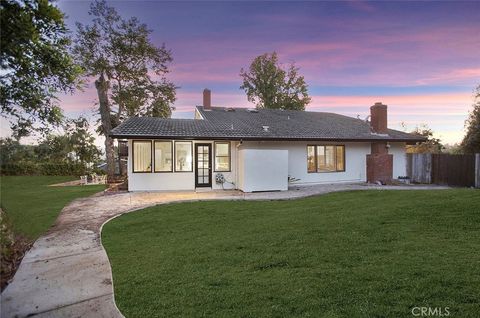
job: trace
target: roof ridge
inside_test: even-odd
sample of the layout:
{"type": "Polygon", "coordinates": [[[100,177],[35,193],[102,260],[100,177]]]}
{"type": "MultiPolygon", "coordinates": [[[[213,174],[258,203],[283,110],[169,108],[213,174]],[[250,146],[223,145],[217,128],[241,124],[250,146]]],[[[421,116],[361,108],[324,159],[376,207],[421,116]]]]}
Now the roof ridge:
{"type": "MultiPolygon", "coordinates": [[[[274,111],[283,112],[310,113],[332,114],[351,118],[356,118],[354,117],[353,117],[333,112],[320,111],[302,110],[277,109],[263,108],[250,107],[226,106],[211,106],[211,109],[235,109],[246,110],[254,108],[260,111],[274,111]]],[[[196,105],[195,108],[200,110],[205,111],[204,106],[200,105],[196,105]]]]}

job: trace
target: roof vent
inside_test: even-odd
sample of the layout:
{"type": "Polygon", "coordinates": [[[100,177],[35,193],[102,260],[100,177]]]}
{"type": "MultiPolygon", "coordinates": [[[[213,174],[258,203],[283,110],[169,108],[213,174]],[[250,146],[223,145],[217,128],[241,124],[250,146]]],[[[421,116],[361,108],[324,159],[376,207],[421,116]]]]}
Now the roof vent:
{"type": "Polygon", "coordinates": [[[262,126],[264,132],[268,132],[269,130],[269,126],[262,126]]]}
{"type": "Polygon", "coordinates": [[[248,108],[247,111],[251,113],[258,113],[258,110],[254,108],[248,108]]]}

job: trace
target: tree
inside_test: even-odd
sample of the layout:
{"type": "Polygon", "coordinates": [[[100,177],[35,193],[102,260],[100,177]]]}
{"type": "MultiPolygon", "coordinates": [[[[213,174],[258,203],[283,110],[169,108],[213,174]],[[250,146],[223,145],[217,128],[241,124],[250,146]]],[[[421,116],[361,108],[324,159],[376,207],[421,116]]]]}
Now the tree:
{"type": "Polygon", "coordinates": [[[473,108],[469,114],[469,116],[465,123],[465,126],[467,130],[461,144],[463,150],[467,153],[480,153],[480,85],[475,89],[474,96],[474,103],[472,106],[473,108]]]}
{"type": "Polygon", "coordinates": [[[52,126],[60,124],[62,120],[62,112],[57,103],[56,94],[60,92],[72,92],[78,83],[79,74],[81,70],[73,61],[68,51],[70,43],[62,12],[47,0],[0,0],[1,20],[0,89],[1,115],[9,120],[15,136],[20,137],[25,136],[35,130],[45,130],[52,126]]]}
{"type": "Polygon", "coordinates": [[[459,143],[456,143],[452,144],[445,144],[444,146],[444,150],[443,148],[442,153],[451,154],[462,154],[464,153],[462,148],[460,144],[459,143]]]}
{"type": "Polygon", "coordinates": [[[90,131],[90,126],[88,120],[82,116],[78,118],[67,120],[63,128],[63,133],[59,134],[49,134],[41,140],[34,150],[36,157],[41,161],[72,163],[80,163],[85,166],[99,162],[102,152],[95,144],[95,139],[93,135],[90,131]]]}
{"type": "Polygon", "coordinates": [[[66,163],[73,162],[73,155],[71,152],[71,146],[70,141],[67,135],[63,134],[48,134],[39,142],[38,146],[34,150],[38,161],[45,162],[66,163]]]}
{"type": "Polygon", "coordinates": [[[247,71],[242,68],[240,74],[243,79],[243,84],[239,87],[246,91],[248,100],[256,104],[257,108],[281,109],[290,110],[305,110],[305,106],[309,104],[311,99],[308,95],[308,87],[303,77],[298,74],[299,69],[293,63],[286,69],[282,68],[278,61],[277,52],[270,53],[272,54],[267,53],[259,56],[254,59],[247,71]]]}
{"type": "Polygon", "coordinates": [[[107,162],[107,173],[110,180],[114,177],[115,165],[115,159],[113,139],[109,135],[112,129],[129,116],[147,116],[170,117],[172,109],[171,105],[175,100],[176,86],[165,78],[169,71],[167,64],[172,61],[171,52],[163,46],[157,47],[150,41],[149,36],[152,32],[136,18],[124,19],[118,14],[114,8],[107,6],[106,1],[94,1],[91,5],[89,13],[93,18],[92,24],[87,26],[77,23],[77,35],[73,52],[76,58],[85,71],[86,76],[96,77],[95,85],[99,101],[100,124],[99,130],[105,137],[105,146],[107,162]]]}
{"type": "Polygon", "coordinates": [[[68,139],[70,147],[70,151],[72,152],[76,160],[77,160],[84,165],[99,162],[102,152],[95,144],[95,138],[90,131],[90,127],[89,122],[85,117],[80,117],[76,119],[70,119],[67,123],[65,129],[68,139]]]}
{"type": "Polygon", "coordinates": [[[29,159],[35,156],[34,150],[35,146],[31,145],[26,145],[20,144],[19,140],[14,139],[10,138],[0,138],[0,164],[2,165],[12,163],[18,163],[29,159]]]}
{"type": "Polygon", "coordinates": [[[418,143],[415,145],[406,145],[406,153],[441,153],[444,148],[445,148],[440,141],[440,139],[433,137],[433,130],[425,124],[421,124],[419,128],[418,125],[414,130],[409,133],[428,138],[425,142],[418,143]]]}

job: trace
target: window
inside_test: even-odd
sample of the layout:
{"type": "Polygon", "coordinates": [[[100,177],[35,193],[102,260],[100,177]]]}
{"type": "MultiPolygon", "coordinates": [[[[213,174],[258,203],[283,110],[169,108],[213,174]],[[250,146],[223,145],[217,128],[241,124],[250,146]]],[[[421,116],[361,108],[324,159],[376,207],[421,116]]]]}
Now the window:
{"type": "Polygon", "coordinates": [[[152,145],[151,141],[144,141],[132,140],[133,146],[133,172],[152,172],[152,145]]]}
{"type": "Polygon", "coordinates": [[[345,171],[345,147],[342,145],[308,145],[307,148],[307,170],[309,173],[320,172],[334,172],[345,171]]]}
{"type": "Polygon", "coordinates": [[[344,146],[336,146],[336,170],[339,171],[345,171],[345,162],[344,164],[345,157],[344,150],[344,146]]]}
{"type": "Polygon", "coordinates": [[[172,149],[172,141],[154,141],[154,172],[170,172],[173,170],[172,149]]]}
{"type": "Polygon", "coordinates": [[[216,142],[215,145],[215,171],[220,172],[227,172],[231,170],[230,165],[230,142],[216,142]]]}
{"type": "Polygon", "coordinates": [[[317,170],[316,165],[316,161],[315,146],[308,146],[307,149],[307,168],[308,172],[316,172],[317,170]]]}
{"type": "Polygon", "coordinates": [[[180,172],[189,172],[193,171],[192,166],[192,142],[188,141],[184,142],[185,141],[176,141],[175,144],[175,171],[180,172]]]}

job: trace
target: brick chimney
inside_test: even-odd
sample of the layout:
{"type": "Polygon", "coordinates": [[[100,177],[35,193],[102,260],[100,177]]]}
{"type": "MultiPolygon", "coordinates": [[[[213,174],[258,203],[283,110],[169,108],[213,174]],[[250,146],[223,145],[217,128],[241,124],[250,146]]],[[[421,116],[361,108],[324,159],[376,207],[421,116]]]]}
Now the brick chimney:
{"type": "Polygon", "coordinates": [[[210,110],[211,108],[211,91],[208,89],[204,89],[203,94],[203,106],[205,110],[210,110]]]}
{"type": "MultiPolygon", "coordinates": [[[[381,182],[383,184],[391,183],[393,175],[393,155],[388,154],[388,145],[386,141],[377,141],[371,143],[371,154],[367,155],[367,181],[371,183],[381,182]]],[[[388,135],[387,120],[387,105],[382,104],[380,101],[371,106],[370,109],[371,119],[370,124],[372,132],[373,133],[381,135],[388,135]]]]}
{"type": "Polygon", "coordinates": [[[385,105],[380,102],[377,102],[372,106],[370,108],[371,121],[370,124],[373,132],[379,134],[387,134],[388,130],[387,129],[387,105],[385,105]]]}

